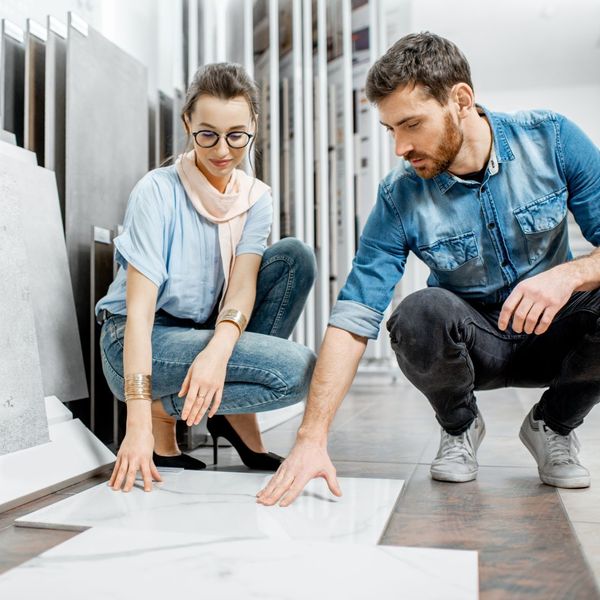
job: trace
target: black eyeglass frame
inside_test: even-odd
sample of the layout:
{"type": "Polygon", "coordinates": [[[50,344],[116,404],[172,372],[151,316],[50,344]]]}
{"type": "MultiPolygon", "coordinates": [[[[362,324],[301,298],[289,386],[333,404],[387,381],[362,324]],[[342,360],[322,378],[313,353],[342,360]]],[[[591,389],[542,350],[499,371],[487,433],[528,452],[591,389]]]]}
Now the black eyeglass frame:
{"type": "Polygon", "coordinates": [[[192,137],[197,145],[202,148],[211,148],[217,145],[222,137],[224,137],[227,144],[230,148],[235,149],[241,149],[247,147],[251,141],[254,136],[255,135],[244,131],[231,131],[225,134],[221,133],[211,130],[199,130],[195,132],[191,132],[192,137]],[[201,133],[207,133],[214,134],[216,137],[214,143],[208,146],[199,144],[196,136],[201,133]],[[247,140],[245,144],[241,146],[233,146],[229,140],[229,136],[236,134],[243,134],[247,136],[247,140]]]}

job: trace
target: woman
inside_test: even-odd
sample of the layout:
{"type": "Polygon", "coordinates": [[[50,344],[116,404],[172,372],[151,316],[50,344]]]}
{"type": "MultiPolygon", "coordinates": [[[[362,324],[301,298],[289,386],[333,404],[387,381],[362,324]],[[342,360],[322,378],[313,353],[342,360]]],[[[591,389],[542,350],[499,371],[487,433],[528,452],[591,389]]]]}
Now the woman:
{"type": "Polygon", "coordinates": [[[153,170],[138,182],[130,197],[122,234],[115,239],[116,259],[121,267],[106,296],[96,305],[96,314],[103,323],[100,345],[104,372],[112,392],[127,404],[127,428],[109,484],[114,489],[131,490],[137,471],[141,471],[146,492],[152,490],[152,479],[162,481],[155,466],[180,466],[197,470],[207,465],[180,452],[175,437],[176,418],[184,419],[188,426],[198,424],[206,412],[216,454],[218,436],[228,438],[248,467],[275,471],[283,459],[265,451],[254,413],[284,407],[299,401],[305,396],[316,357],[308,348],[287,340],[296,323],[315,278],[315,261],[312,249],[295,239],[284,239],[265,250],[272,219],[272,202],[268,186],[236,168],[244,161],[257,127],[257,89],[241,66],[222,63],[200,68],[190,86],[181,117],[194,149],[181,155],[174,166],[153,170]]]}

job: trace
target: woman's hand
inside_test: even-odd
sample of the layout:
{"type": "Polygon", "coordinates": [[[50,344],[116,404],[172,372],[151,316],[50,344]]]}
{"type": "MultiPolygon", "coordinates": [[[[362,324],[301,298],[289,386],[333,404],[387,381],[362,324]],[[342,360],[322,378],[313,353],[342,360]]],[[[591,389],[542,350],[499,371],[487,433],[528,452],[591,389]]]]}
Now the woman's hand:
{"type": "Polygon", "coordinates": [[[145,428],[132,428],[128,427],[127,432],[118,452],[116,463],[108,485],[116,491],[120,490],[123,485],[123,492],[129,492],[133,487],[137,471],[141,471],[144,484],[144,491],[152,491],[152,479],[160,482],[162,479],[152,460],[154,441],[151,429],[145,428]]]}
{"type": "Polygon", "coordinates": [[[231,353],[210,345],[199,353],[190,367],[178,394],[179,398],[187,394],[181,417],[186,422],[188,426],[197,425],[210,407],[209,418],[217,412],[221,402],[226,374],[226,367],[231,353]]]}

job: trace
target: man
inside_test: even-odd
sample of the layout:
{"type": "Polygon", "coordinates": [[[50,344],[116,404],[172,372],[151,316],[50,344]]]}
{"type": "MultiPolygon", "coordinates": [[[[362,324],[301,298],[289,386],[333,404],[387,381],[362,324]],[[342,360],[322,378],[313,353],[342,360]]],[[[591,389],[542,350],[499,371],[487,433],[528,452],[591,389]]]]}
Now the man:
{"type": "Polygon", "coordinates": [[[600,249],[577,260],[571,260],[567,234],[567,208],[571,211],[588,242],[600,246],[600,151],[571,121],[550,111],[523,112],[512,115],[493,113],[475,104],[469,64],[452,42],[427,32],[403,37],[369,70],[366,88],[368,99],[377,106],[382,125],[390,132],[402,164],[381,182],[376,202],[364,230],[351,272],[333,310],[312,380],[306,412],[292,452],[257,498],[260,504],[288,506],[312,477],[325,477],[333,494],[342,495],[326,447],[328,429],[336,410],[349,389],[368,340],[376,338],[383,315],[411,250],[431,268],[428,287],[405,298],[386,323],[392,346],[404,375],[427,397],[442,428],[439,451],[430,469],[435,480],[461,482],[475,479],[478,468],[476,453],[485,432],[473,391],[507,386],[548,387],[524,420],[519,436],[537,461],[541,481],[559,487],[587,487],[590,483],[589,471],[577,461],[578,443],[574,433],[600,396],[600,249]]]}

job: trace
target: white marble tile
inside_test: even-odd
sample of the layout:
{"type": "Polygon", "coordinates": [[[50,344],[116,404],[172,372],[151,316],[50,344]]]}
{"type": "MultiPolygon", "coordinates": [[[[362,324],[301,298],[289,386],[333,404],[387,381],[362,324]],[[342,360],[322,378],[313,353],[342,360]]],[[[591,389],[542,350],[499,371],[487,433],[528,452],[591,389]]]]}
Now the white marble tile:
{"type": "Polygon", "coordinates": [[[67,486],[85,478],[114,461],[115,457],[79,420],[75,419],[54,424],[49,427],[50,442],[6,455],[0,457],[0,510],[5,510],[67,486]]]}
{"type": "Polygon", "coordinates": [[[49,426],[55,425],[55,424],[72,420],[73,416],[72,412],[62,403],[60,399],[53,395],[45,397],[46,412],[49,426]]]}
{"type": "Polygon", "coordinates": [[[372,598],[379,600],[406,598],[424,600],[475,600],[478,596],[478,574],[477,553],[469,551],[363,545],[307,541],[243,540],[214,541],[210,537],[178,533],[101,528],[94,528],[79,535],[0,577],[0,597],[17,600],[41,597],[47,600],[71,600],[107,598],[114,600],[138,598],[162,600],[184,594],[224,600],[258,599],[297,600],[328,598],[350,600],[372,598]]]}
{"type": "Polygon", "coordinates": [[[403,485],[402,480],[343,478],[338,479],[344,495],[339,499],[330,494],[323,479],[311,480],[302,495],[288,508],[257,505],[255,495],[269,480],[270,475],[251,473],[210,472],[183,471],[179,474],[163,473],[163,483],[155,485],[153,491],[149,493],[136,486],[130,493],[116,492],[103,483],[65,500],[19,518],[16,525],[78,529],[89,527],[109,527],[141,530],[195,533],[223,538],[268,538],[284,540],[321,540],[376,544],[383,532],[403,485]]]}

